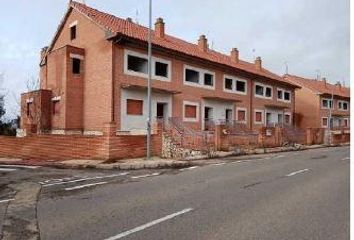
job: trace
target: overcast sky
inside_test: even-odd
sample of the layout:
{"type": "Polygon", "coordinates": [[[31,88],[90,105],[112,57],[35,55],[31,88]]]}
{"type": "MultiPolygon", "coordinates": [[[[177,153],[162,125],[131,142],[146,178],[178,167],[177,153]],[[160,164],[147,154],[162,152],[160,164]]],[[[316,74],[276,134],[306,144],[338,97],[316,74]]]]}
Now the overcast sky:
{"type": "MultiPolygon", "coordinates": [[[[200,34],[206,34],[214,49],[226,53],[233,47],[237,47],[240,52],[240,58],[252,62],[255,56],[261,56],[265,67],[274,72],[281,75],[285,73],[285,61],[289,67],[289,73],[312,78],[316,78],[316,70],[331,82],[344,81],[349,85],[349,0],[288,0],[284,1],[274,0],[177,0],[153,0],[153,18],[163,17],[166,23],[166,29],[167,33],[181,38],[190,42],[196,42],[200,34]]],[[[67,8],[68,0],[4,0],[1,5],[0,12],[0,73],[4,74],[0,92],[6,92],[7,112],[12,116],[18,112],[15,96],[19,99],[19,94],[26,90],[26,80],[32,77],[38,77],[39,52],[42,47],[49,44],[61,19],[67,8]]],[[[86,4],[96,8],[124,18],[131,17],[146,26],[148,22],[148,0],[85,0],[86,4]]]]}

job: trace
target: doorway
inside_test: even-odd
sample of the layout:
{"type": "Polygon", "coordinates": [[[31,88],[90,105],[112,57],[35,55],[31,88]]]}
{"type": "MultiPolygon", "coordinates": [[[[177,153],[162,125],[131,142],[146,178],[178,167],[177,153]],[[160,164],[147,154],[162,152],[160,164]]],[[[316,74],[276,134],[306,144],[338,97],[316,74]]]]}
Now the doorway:
{"type": "Polygon", "coordinates": [[[204,107],[204,130],[211,130],[213,123],[213,108],[209,107],[204,107]]]}
{"type": "Polygon", "coordinates": [[[167,103],[164,103],[158,102],[156,106],[156,117],[158,121],[160,120],[165,121],[167,118],[167,103]]]}

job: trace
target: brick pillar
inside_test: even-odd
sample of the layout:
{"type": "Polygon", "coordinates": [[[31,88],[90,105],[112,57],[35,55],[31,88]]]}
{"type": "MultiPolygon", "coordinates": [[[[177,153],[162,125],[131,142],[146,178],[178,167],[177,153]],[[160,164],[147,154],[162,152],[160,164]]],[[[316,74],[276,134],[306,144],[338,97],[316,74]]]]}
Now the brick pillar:
{"type": "Polygon", "coordinates": [[[103,139],[104,137],[103,144],[103,148],[100,150],[101,152],[100,156],[101,155],[103,159],[108,160],[112,159],[111,153],[112,145],[112,138],[116,136],[116,126],[117,126],[115,122],[110,122],[108,123],[104,123],[103,128],[103,139]]]}
{"type": "Polygon", "coordinates": [[[275,129],[275,135],[274,133],[275,137],[274,135],[275,139],[275,145],[277,146],[281,146],[283,142],[283,133],[282,128],[281,128],[278,126],[276,126],[275,129]]]}
{"type": "Polygon", "coordinates": [[[306,145],[312,145],[312,141],[313,143],[312,138],[313,140],[312,136],[312,133],[311,128],[307,128],[306,131],[306,145]]]}
{"type": "Polygon", "coordinates": [[[214,136],[214,144],[216,151],[222,150],[221,149],[221,141],[222,133],[222,129],[221,125],[215,125],[214,136]]]}
{"type": "Polygon", "coordinates": [[[117,125],[115,122],[108,122],[110,123],[105,123],[103,127],[103,134],[106,136],[114,136],[116,135],[117,125]]]}

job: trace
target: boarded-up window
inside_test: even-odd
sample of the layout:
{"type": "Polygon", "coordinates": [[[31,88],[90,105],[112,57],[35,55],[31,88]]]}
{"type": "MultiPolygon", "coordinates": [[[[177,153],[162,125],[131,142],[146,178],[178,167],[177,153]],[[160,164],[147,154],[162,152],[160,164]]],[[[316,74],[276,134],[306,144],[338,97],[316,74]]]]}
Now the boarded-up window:
{"type": "Polygon", "coordinates": [[[237,120],[240,121],[245,121],[246,119],[246,111],[244,110],[238,110],[237,113],[237,120]]]}
{"type": "Polygon", "coordinates": [[[289,114],[285,114],[285,122],[286,124],[290,124],[290,115],[289,114]]]}
{"type": "Polygon", "coordinates": [[[328,119],[326,118],[322,118],[322,126],[326,126],[324,127],[328,126],[328,119]]]}
{"type": "Polygon", "coordinates": [[[197,107],[194,105],[185,105],[185,118],[197,118],[197,107]]]}
{"type": "Polygon", "coordinates": [[[255,121],[258,122],[262,122],[262,112],[256,112],[255,117],[255,121]]]}
{"type": "Polygon", "coordinates": [[[143,100],[127,99],[127,114],[130,115],[143,115],[143,100]]]}
{"type": "Polygon", "coordinates": [[[53,104],[52,111],[53,115],[58,115],[60,112],[60,101],[53,101],[52,104],[53,104]]]}

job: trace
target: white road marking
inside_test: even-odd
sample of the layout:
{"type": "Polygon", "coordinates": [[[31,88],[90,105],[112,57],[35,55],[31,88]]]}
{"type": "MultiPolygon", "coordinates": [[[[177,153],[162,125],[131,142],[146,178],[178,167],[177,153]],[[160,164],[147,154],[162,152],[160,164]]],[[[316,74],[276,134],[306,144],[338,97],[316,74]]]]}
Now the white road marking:
{"type": "Polygon", "coordinates": [[[153,226],[165,221],[169,220],[178,216],[189,212],[193,210],[192,208],[187,208],[183,210],[166,216],[162,218],[160,218],[145,224],[127,231],[121,233],[117,235],[110,237],[104,240],[115,240],[120,239],[127,236],[153,226]]]}
{"type": "Polygon", "coordinates": [[[97,182],[99,183],[95,183],[89,184],[81,185],[73,187],[65,188],[66,191],[68,191],[80,189],[94,186],[98,185],[107,184],[107,182],[97,182]]]}
{"type": "Polygon", "coordinates": [[[18,168],[33,169],[39,168],[41,166],[35,166],[19,165],[13,165],[5,164],[1,164],[0,167],[5,167],[3,168],[9,167],[18,168]]]}
{"type": "Polygon", "coordinates": [[[19,169],[7,168],[0,168],[0,171],[9,172],[15,171],[19,169]]]}
{"type": "Polygon", "coordinates": [[[198,168],[198,166],[191,166],[193,167],[183,168],[179,170],[181,171],[190,170],[198,168]]]}
{"type": "Polygon", "coordinates": [[[160,175],[161,174],[157,172],[155,173],[142,175],[134,176],[130,177],[133,179],[136,179],[149,177],[156,176],[160,175]]]}
{"type": "Polygon", "coordinates": [[[341,161],[350,160],[350,157],[346,157],[340,160],[343,160],[341,161]]]}
{"type": "Polygon", "coordinates": [[[13,201],[15,199],[6,199],[4,200],[0,200],[0,203],[6,203],[10,201],[13,201]]]}
{"type": "Polygon", "coordinates": [[[44,184],[43,187],[45,187],[57,185],[72,183],[85,181],[92,180],[108,178],[112,178],[122,176],[128,175],[130,173],[128,172],[124,172],[119,174],[114,174],[110,175],[102,176],[91,177],[79,179],[68,181],[62,182],[58,182],[54,183],[44,184]]]}
{"type": "Polygon", "coordinates": [[[283,155],[276,155],[278,156],[274,156],[273,159],[277,158],[281,158],[285,156],[283,155]]]}
{"type": "Polygon", "coordinates": [[[214,163],[216,164],[211,164],[211,166],[219,166],[227,164],[225,163],[214,163]]]}
{"type": "Polygon", "coordinates": [[[310,170],[308,169],[303,169],[301,170],[300,170],[290,173],[285,176],[290,177],[295,175],[298,174],[305,172],[310,170]]]}

